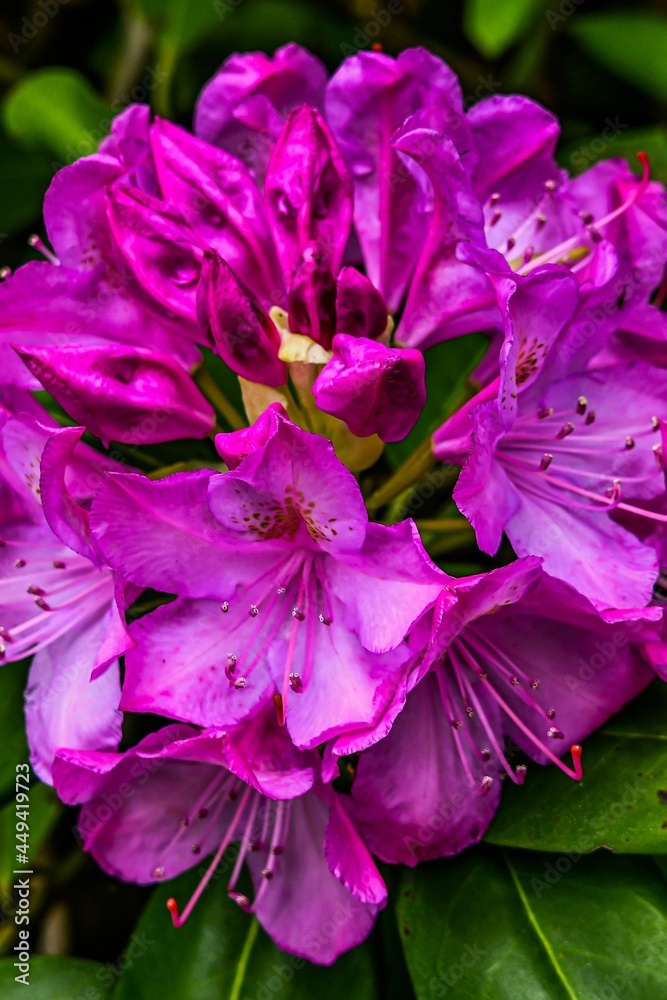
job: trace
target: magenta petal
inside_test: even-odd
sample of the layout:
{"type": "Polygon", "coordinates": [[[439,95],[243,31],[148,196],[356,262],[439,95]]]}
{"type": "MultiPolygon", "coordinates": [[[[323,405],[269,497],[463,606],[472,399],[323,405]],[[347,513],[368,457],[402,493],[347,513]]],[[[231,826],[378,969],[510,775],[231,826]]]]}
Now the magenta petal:
{"type": "Polygon", "coordinates": [[[142,755],[165,759],[169,758],[223,766],[257,791],[278,800],[291,799],[310,791],[314,780],[314,765],[317,760],[315,755],[302,753],[292,745],[283,727],[278,726],[272,705],[270,710],[254,716],[248,723],[227,729],[207,729],[200,733],[174,742],[154,751],[143,750],[142,755]]]}
{"type": "Polygon", "coordinates": [[[369,524],[364,544],[360,551],[341,555],[331,567],[330,578],[332,588],[344,606],[346,623],[357,632],[364,647],[377,653],[399,647],[415,621],[438,596],[447,578],[430,560],[422,545],[418,530],[412,521],[407,520],[392,526],[369,524]]]}
{"type": "Polygon", "coordinates": [[[324,843],[324,852],[331,871],[360,902],[383,905],[387,898],[387,888],[366,846],[360,836],[343,804],[344,798],[330,791],[328,797],[330,808],[324,843]]]}
{"type": "Polygon", "coordinates": [[[416,350],[390,348],[367,338],[338,334],[333,339],[333,356],[320,373],[313,387],[313,392],[319,408],[344,420],[352,432],[358,436],[377,434],[385,441],[398,441],[405,437],[413,427],[426,402],[425,365],[423,354],[416,350]]]}
{"type": "Polygon", "coordinates": [[[313,247],[331,273],[336,274],[340,268],[351,226],[352,212],[352,184],[347,168],[325,121],[315,109],[306,105],[290,113],[272,155],[266,178],[266,197],[270,223],[282,267],[289,281],[307,248],[313,247]]]}
{"type": "Polygon", "coordinates": [[[231,55],[201,92],[195,112],[195,133],[237,156],[249,165],[259,180],[263,180],[268,160],[279,130],[274,132],[269,126],[281,121],[291,109],[305,103],[317,108],[322,105],[327,76],[325,68],[319,60],[297,44],[290,43],[276,50],[273,58],[259,52],[231,55]],[[258,101],[262,110],[260,118],[258,101]]]}
{"type": "MultiPolygon", "coordinates": [[[[404,685],[404,666],[409,654],[407,646],[381,653],[369,652],[349,628],[341,602],[335,601],[332,605],[333,624],[325,627],[319,621],[312,623],[315,630],[310,653],[312,664],[308,663],[307,637],[298,636],[293,659],[304,676],[305,690],[288,694],[286,707],[287,727],[294,743],[304,749],[313,749],[327,740],[342,737],[349,743],[369,743],[383,735],[376,725],[385,718],[387,706],[404,685]]],[[[276,688],[282,689],[288,654],[287,641],[273,645],[267,657],[276,688]]]]}
{"type": "MultiPolygon", "coordinates": [[[[459,508],[475,528],[478,544],[483,551],[493,554],[498,550],[506,524],[520,510],[521,500],[515,487],[504,470],[495,459],[495,450],[504,433],[504,426],[500,417],[497,402],[481,403],[469,414],[474,426],[471,435],[471,452],[463,468],[454,491],[454,498],[459,508]]],[[[435,450],[442,461],[447,459],[446,445],[441,443],[435,450]]]]}
{"type": "MultiPolygon", "coordinates": [[[[94,562],[99,562],[99,557],[90,535],[89,511],[69,489],[69,484],[74,453],[84,432],[84,428],[62,428],[54,432],[44,447],[40,469],[40,488],[45,517],[54,534],[70,548],[94,562]]],[[[103,471],[122,468],[90,450],[87,468],[81,470],[82,474],[77,486],[87,487],[87,499],[91,500],[96,488],[101,484],[103,471]],[[89,460],[99,458],[99,463],[89,460]]]]}
{"type": "Polygon", "coordinates": [[[270,542],[281,547],[317,549],[333,554],[358,550],[362,546],[368,523],[368,516],[357,481],[339,461],[330,442],[317,435],[301,430],[277,413],[275,430],[265,443],[254,449],[236,470],[210,479],[209,500],[212,512],[238,542],[252,542],[254,547],[270,542]]]}
{"type": "MultiPolygon", "coordinates": [[[[373,926],[379,906],[359,902],[331,872],[324,855],[324,841],[326,833],[328,811],[326,802],[312,793],[295,800],[290,807],[289,831],[275,876],[256,904],[258,920],[280,948],[319,964],[331,965],[340,954],[364,940],[373,926]]],[[[248,861],[258,893],[264,881],[261,871],[264,860],[251,852],[248,861]]]]}
{"type": "Polygon", "coordinates": [[[226,628],[219,601],[181,599],[160,607],[135,623],[130,630],[138,645],[126,655],[126,671],[121,705],[124,710],[155,713],[206,727],[233,725],[248,717],[261,704],[267,702],[274,687],[262,663],[254,670],[244,687],[235,687],[225,672],[229,653],[244,646],[254,633],[254,626],[248,615],[239,623],[238,632],[226,628]]]}
{"type": "Polygon", "coordinates": [[[263,447],[278,431],[280,423],[289,423],[285,410],[280,403],[273,403],[261,414],[250,427],[231,432],[217,434],[215,438],[215,445],[219,454],[230,470],[235,469],[242,461],[259,448],[263,447]]]}
{"type": "Polygon", "coordinates": [[[246,552],[242,561],[232,558],[237,551],[234,538],[211,513],[207,500],[208,484],[214,473],[203,470],[198,472],[178,473],[156,481],[137,475],[109,475],[99,490],[91,511],[91,530],[107,562],[125,578],[140,586],[153,586],[167,592],[193,597],[228,598],[235,592],[237,584],[244,585],[261,574],[266,567],[267,557],[258,552],[246,552]]]}
{"type": "MultiPolygon", "coordinates": [[[[422,168],[432,183],[434,202],[427,235],[419,256],[397,335],[400,342],[424,349],[447,338],[499,325],[498,309],[489,279],[482,269],[462,256],[458,248],[470,244],[484,248],[483,219],[481,208],[470,187],[470,182],[454,144],[434,130],[423,127],[423,114],[408,120],[393,138],[392,147],[403,152],[422,168]]],[[[409,246],[415,246],[412,241],[406,240],[409,246]]]]}
{"type": "MultiPolygon", "coordinates": [[[[560,130],[557,119],[548,111],[529,99],[521,96],[493,95],[475,105],[467,114],[478,153],[478,160],[475,176],[475,187],[482,201],[495,192],[504,192],[507,187],[512,194],[528,200],[533,192],[526,189],[526,184],[533,184],[536,193],[543,194],[545,180],[549,178],[557,179],[560,173],[554,161],[554,152],[560,130]],[[517,131],[520,131],[521,141],[517,141],[517,131]]],[[[507,200],[501,194],[504,208],[507,200]]]]}
{"type": "Polygon", "coordinates": [[[368,278],[352,267],[343,267],[339,274],[336,289],[336,332],[357,337],[365,337],[372,340],[377,340],[386,332],[388,321],[388,311],[383,299],[368,278]]]}
{"type": "Polygon", "coordinates": [[[108,345],[90,348],[16,348],[29,369],[72,417],[107,443],[111,440],[139,444],[157,443],[180,437],[203,437],[211,431],[215,421],[214,411],[182,368],[168,357],[158,355],[144,348],[108,345]]]}
{"type": "MultiPolygon", "coordinates": [[[[194,345],[185,338],[191,329],[181,337],[177,334],[174,322],[149,311],[124,289],[118,281],[113,284],[101,280],[99,271],[81,272],[39,261],[33,261],[18,269],[16,273],[0,284],[0,384],[12,384],[32,389],[38,388],[39,384],[12,349],[11,344],[41,347],[70,345],[74,339],[79,347],[110,343],[143,344],[171,357],[188,367],[197,363],[201,356],[194,345]]],[[[181,320],[178,333],[183,332],[181,320]]],[[[130,274],[131,282],[137,283],[130,274]]]]}
{"type": "Polygon", "coordinates": [[[471,150],[458,82],[450,69],[439,59],[422,48],[407,49],[395,60],[381,53],[362,52],[345,60],[328,85],[326,101],[327,118],[353,175],[355,188],[355,226],[358,233],[369,278],[395,313],[403,299],[415,261],[415,254],[422,245],[428,226],[429,185],[425,175],[407,163],[391,145],[392,136],[409,116],[423,109],[431,126],[463,149],[471,150]]]}
{"type": "Polygon", "coordinates": [[[246,293],[232,270],[214,249],[205,252],[197,297],[197,312],[200,323],[210,334],[216,352],[234,372],[246,379],[272,386],[284,385],[287,379],[287,368],[277,357],[280,344],[278,330],[250,292],[246,293]]]}
{"type": "Polygon", "coordinates": [[[183,318],[191,320],[195,315],[196,288],[199,280],[202,254],[206,244],[200,242],[178,213],[168,208],[163,202],[136,189],[113,185],[107,191],[107,202],[109,218],[115,241],[143,288],[159,303],[183,318]]]}
{"type": "MultiPolygon", "coordinates": [[[[409,695],[405,709],[398,717],[388,737],[361,754],[351,796],[352,815],[371,850],[384,861],[414,866],[420,861],[451,855],[480,840],[498,805],[502,788],[500,778],[494,776],[495,766],[483,762],[471,743],[463,741],[465,763],[459,751],[452,724],[443,707],[435,674],[429,673],[409,695]],[[483,778],[492,777],[488,791],[483,795],[483,778]]],[[[486,716],[502,738],[501,720],[490,698],[483,698],[486,716]]],[[[488,736],[475,730],[479,747],[485,746],[488,736]]]]}
{"type": "Polygon", "coordinates": [[[59,794],[66,800],[86,800],[79,817],[78,828],[84,846],[107,873],[138,884],[151,884],[163,877],[171,878],[198,862],[191,845],[197,841],[201,858],[214,852],[221,842],[231,819],[233,806],[226,805],[214,822],[194,818],[187,828],[182,827],[183,819],[191,815],[193,805],[206,794],[206,790],[219,775],[221,781],[225,773],[222,767],[156,756],[160,746],[198,734],[192,727],[178,725],[167,727],[143,741],[137,748],[123,755],[85,753],[61,750],[54,766],[54,780],[59,794]]]}
{"type": "Polygon", "coordinates": [[[306,248],[291,280],[288,298],[288,311],[291,332],[305,335],[318,342],[326,349],[330,348],[334,328],[335,316],[336,284],[327,258],[315,244],[306,248]]]}
{"type": "Polygon", "coordinates": [[[176,205],[202,242],[216,250],[244,283],[257,294],[281,288],[281,280],[265,214],[264,201],[254,181],[242,163],[230,155],[163,119],[157,119],[151,133],[151,142],[161,189],[165,202],[170,205],[176,205]]]}
{"type": "Polygon", "coordinates": [[[579,299],[576,281],[573,276],[559,267],[548,265],[533,272],[525,278],[492,276],[505,327],[505,337],[499,358],[501,373],[498,398],[501,415],[507,428],[511,425],[517,413],[517,393],[530,387],[545,366],[547,371],[552,370],[547,357],[556,339],[573,315],[579,299]]]}
{"type": "Polygon", "coordinates": [[[108,612],[102,612],[90,617],[37,653],[31,666],[26,693],[26,721],[32,766],[41,779],[50,783],[52,762],[57,749],[64,746],[87,750],[115,750],[120,742],[122,717],[118,709],[120,698],[120,680],[118,662],[95,680],[91,680],[95,659],[109,625],[108,612]]]}

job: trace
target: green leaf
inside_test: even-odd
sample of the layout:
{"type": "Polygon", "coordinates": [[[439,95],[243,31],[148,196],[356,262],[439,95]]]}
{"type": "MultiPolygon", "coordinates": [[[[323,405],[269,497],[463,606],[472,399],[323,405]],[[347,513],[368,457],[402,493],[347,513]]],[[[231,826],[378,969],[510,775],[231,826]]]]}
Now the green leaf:
{"type": "Polygon", "coordinates": [[[38,70],[22,78],[7,94],[2,104],[2,114],[7,131],[25,144],[26,148],[42,150],[56,156],[64,163],[70,163],[79,157],[93,153],[109,130],[113,115],[111,109],[93,89],[83,76],[71,69],[57,67],[38,70]]]}
{"type": "Polygon", "coordinates": [[[125,967],[113,1000],[153,1000],[160,997],[187,1000],[243,1000],[265,996],[273,1000],[361,1000],[376,1000],[372,963],[367,946],[353,950],[341,958],[332,969],[319,967],[276,949],[254,918],[244,913],[227,897],[225,877],[212,882],[201,897],[185,925],[177,930],[173,929],[165,902],[171,895],[183,905],[197,885],[200,875],[190,871],[155,891],[130,941],[125,960],[121,959],[119,968],[125,967]]]}
{"type": "Polygon", "coordinates": [[[447,996],[448,1000],[516,1000],[523,997],[538,1000],[582,1000],[609,997],[637,1000],[667,996],[667,893],[661,873],[649,859],[621,858],[602,853],[573,863],[569,859],[517,852],[505,854],[478,848],[453,859],[421,865],[403,876],[397,914],[407,960],[418,1000],[447,996]]]}
{"type": "MultiPolygon", "coordinates": [[[[570,781],[557,767],[530,766],[525,786],[504,786],[501,805],[485,839],[492,843],[538,850],[589,852],[601,845],[622,853],[667,853],[667,688],[664,683],[657,681],[648,690],[583,743],[583,762],[584,777],[581,782],[570,781]]],[[[575,685],[571,697],[577,697],[575,685]]],[[[586,684],[577,678],[574,683],[586,684]]]]}
{"type": "Polygon", "coordinates": [[[620,10],[607,13],[572,18],[570,29],[577,42],[601,64],[626,81],[644,90],[650,95],[667,101],[667,61],[664,56],[667,49],[667,22],[662,15],[642,11],[624,12],[620,10]]]}
{"type": "Polygon", "coordinates": [[[539,0],[505,0],[501,3],[496,0],[467,0],[464,13],[464,29],[467,36],[481,54],[488,58],[496,58],[506,51],[509,46],[522,37],[535,18],[538,11],[543,11],[543,3],[539,0]]]}
{"type": "Polygon", "coordinates": [[[0,733],[2,733],[2,753],[0,757],[0,806],[14,796],[14,792],[17,764],[24,764],[28,762],[28,749],[25,734],[24,709],[23,694],[26,686],[28,670],[28,661],[3,665],[0,669],[0,733]]]}
{"type": "Polygon", "coordinates": [[[92,961],[54,956],[31,956],[30,963],[29,987],[16,982],[14,978],[22,972],[14,967],[15,958],[7,958],[0,960],[0,996],[5,1000],[23,1000],[27,997],[31,1000],[103,1000],[111,995],[106,983],[107,973],[104,966],[92,961]]]}
{"type": "Polygon", "coordinates": [[[414,428],[404,440],[387,445],[386,454],[393,465],[398,466],[435,430],[439,427],[450,414],[461,405],[463,400],[473,393],[466,390],[466,382],[471,372],[477,367],[488,347],[488,337],[476,333],[443,342],[425,351],[427,402],[414,428]]]}

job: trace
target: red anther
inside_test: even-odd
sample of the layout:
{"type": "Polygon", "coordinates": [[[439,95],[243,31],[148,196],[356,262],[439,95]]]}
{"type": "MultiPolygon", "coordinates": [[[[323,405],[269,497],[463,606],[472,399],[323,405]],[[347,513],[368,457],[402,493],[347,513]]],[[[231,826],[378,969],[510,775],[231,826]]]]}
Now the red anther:
{"type": "Polygon", "coordinates": [[[275,693],[273,696],[273,701],[276,708],[278,723],[282,727],[285,723],[285,716],[283,699],[281,693],[275,693]]]}
{"type": "Polygon", "coordinates": [[[378,42],[376,42],[371,45],[373,51],[378,52],[383,52],[383,47],[382,43],[378,42]]]}
{"type": "Polygon", "coordinates": [[[182,924],[178,910],[178,904],[174,898],[169,898],[166,903],[167,908],[171,915],[174,928],[179,928],[182,924]]]}
{"type": "Polygon", "coordinates": [[[576,780],[582,780],[583,776],[583,771],[581,762],[582,748],[580,744],[574,744],[571,748],[572,761],[576,780]]]}

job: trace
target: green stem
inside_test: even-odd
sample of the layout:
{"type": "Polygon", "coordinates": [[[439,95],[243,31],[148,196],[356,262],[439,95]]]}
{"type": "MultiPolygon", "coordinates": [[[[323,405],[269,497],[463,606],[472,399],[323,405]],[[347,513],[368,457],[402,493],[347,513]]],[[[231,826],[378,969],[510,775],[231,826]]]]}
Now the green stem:
{"type": "Polygon", "coordinates": [[[225,422],[235,430],[241,429],[247,426],[246,422],[215,381],[208,370],[203,366],[194,373],[194,381],[225,422]]]}
{"type": "Polygon", "coordinates": [[[239,1000],[250,957],[257,935],[259,928],[258,918],[254,917],[253,918],[236,967],[236,972],[229,996],[229,1000],[239,1000]]]}
{"type": "Polygon", "coordinates": [[[397,497],[407,489],[417,483],[425,473],[429,471],[435,464],[436,460],[433,455],[431,438],[429,435],[415,450],[401,466],[391,475],[389,479],[372,494],[366,501],[366,506],[370,513],[374,513],[397,497]]]}

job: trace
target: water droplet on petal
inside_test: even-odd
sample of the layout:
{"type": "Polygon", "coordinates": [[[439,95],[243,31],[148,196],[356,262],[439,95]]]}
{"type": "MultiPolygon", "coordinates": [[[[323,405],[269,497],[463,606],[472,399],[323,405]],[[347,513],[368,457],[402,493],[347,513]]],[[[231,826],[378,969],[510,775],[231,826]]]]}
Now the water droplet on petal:
{"type": "Polygon", "coordinates": [[[151,872],[151,878],[156,879],[161,879],[165,877],[165,869],[161,866],[156,866],[151,872]]]}
{"type": "Polygon", "coordinates": [[[554,739],[564,739],[564,734],[560,730],[555,727],[550,727],[547,733],[547,737],[554,739]]]}

